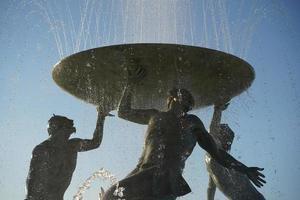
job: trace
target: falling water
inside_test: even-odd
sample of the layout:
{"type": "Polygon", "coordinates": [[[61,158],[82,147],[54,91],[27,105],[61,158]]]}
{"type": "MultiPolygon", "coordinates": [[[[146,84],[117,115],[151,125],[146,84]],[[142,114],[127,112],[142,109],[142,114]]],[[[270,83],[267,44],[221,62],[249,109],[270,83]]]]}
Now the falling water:
{"type": "Polygon", "coordinates": [[[162,1],[158,0],[148,1],[113,0],[109,1],[86,0],[80,1],[74,3],[69,0],[64,0],[64,8],[56,1],[34,0],[33,2],[50,27],[60,58],[84,50],[97,47],[115,44],[130,43],[143,43],[147,42],[156,43],[168,43],[185,44],[206,47],[232,53],[241,57],[245,57],[250,46],[252,38],[252,34],[255,33],[255,29],[266,13],[266,6],[262,6],[258,7],[255,0],[253,6],[249,8],[245,7],[245,1],[240,1],[238,10],[234,16],[229,16],[232,10],[228,10],[230,2],[220,0],[208,1],[184,1],[174,0],[162,1]],[[233,26],[242,26],[233,28],[233,26]]]}

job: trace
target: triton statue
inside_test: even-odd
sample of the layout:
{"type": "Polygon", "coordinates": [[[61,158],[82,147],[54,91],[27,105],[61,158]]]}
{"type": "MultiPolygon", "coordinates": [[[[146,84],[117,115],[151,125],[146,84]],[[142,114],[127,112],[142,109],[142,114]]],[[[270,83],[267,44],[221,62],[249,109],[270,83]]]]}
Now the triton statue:
{"type": "MultiPolygon", "coordinates": [[[[232,169],[228,169],[219,164],[219,163],[208,154],[207,153],[205,161],[209,175],[209,180],[207,192],[207,200],[214,200],[215,192],[217,187],[229,200],[263,200],[265,199],[262,194],[258,192],[249,179],[246,175],[232,169]]],[[[220,124],[222,111],[226,109],[229,104],[214,105],[214,112],[212,120],[210,127],[210,133],[218,144],[220,148],[227,152],[230,151],[231,147],[234,137],[234,133],[227,124],[220,124]]]]}
{"type": "Polygon", "coordinates": [[[55,115],[49,119],[48,132],[49,138],[34,148],[30,165],[26,186],[27,191],[26,200],[63,200],[63,196],[71,181],[73,172],[75,170],[78,152],[82,152],[92,150],[98,148],[101,143],[103,135],[103,128],[105,116],[110,115],[107,110],[98,110],[98,117],[95,130],[92,139],[85,139],[75,138],[69,139],[72,133],[76,133],[76,129],[74,126],[73,120],[67,118],[67,117],[55,115]]]}

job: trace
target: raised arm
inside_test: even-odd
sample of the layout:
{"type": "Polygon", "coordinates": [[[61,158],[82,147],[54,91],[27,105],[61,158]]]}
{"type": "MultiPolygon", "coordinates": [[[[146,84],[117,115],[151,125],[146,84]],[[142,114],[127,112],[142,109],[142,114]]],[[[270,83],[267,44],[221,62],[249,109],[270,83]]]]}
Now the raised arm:
{"type": "Polygon", "coordinates": [[[258,187],[262,187],[265,182],[263,173],[258,172],[263,170],[263,169],[255,167],[248,167],[242,163],[237,160],[225,151],[221,149],[218,149],[212,137],[206,130],[202,122],[199,118],[195,118],[193,119],[194,123],[193,131],[197,138],[198,144],[211,155],[211,157],[217,161],[218,163],[227,168],[232,168],[242,173],[247,175],[252,182],[258,187]]]}
{"type": "Polygon", "coordinates": [[[214,198],[216,190],[216,186],[211,176],[209,176],[209,181],[207,191],[207,200],[214,200],[214,198]]]}
{"type": "Polygon", "coordinates": [[[123,94],[123,95],[120,101],[118,109],[118,115],[119,117],[129,121],[141,124],[148,124],[151,117],[152,116],[159,112],[158,111],[154,109],[133,109],[131,105],[132,91],[132,89],[133,85],[128,84],[125,88],[123,94]]]}
{"type": "Polygon", "coordinates": [[[79,152],[87,151],[95,149],[99,147],[102,141],[103,137],[103,130],[105,118],[107,115],[111,115],[107,112],[104,112],[97,109],[98,110],[98,114],[97,118],[96,127],[93,134],[93,138],[91,139],[85,139],[75,138],[70,140],[71,143],[74,147],[79,152]]]}
{"type": "Polygon", "coordinates": [[[123,94],[120,101],[118,109],[118,115],[119,117],[129,121],[141,124],[148,124],[149,121],[151,117],[152,116],[159,112],[158,111],[154,109],[133,109],[131,105],[133,89],[140,80],[144,77],[146,72],[143,68],[139,67],[137,67],[137,68],[129,72],[128,73],[128,82],[124,89],[123,94]]]}
{"type": "Polygon", "coordinates": [[[228,108],[229,103],[225,103],[227,104],[215,104],[214,107],[214,111],[212,119],[210,126],[210,134],[211,134],[215,135],[213,134],[219,133],[220,129],[221,118],[222,116],[222,111],[223,111],[228,108]]]}

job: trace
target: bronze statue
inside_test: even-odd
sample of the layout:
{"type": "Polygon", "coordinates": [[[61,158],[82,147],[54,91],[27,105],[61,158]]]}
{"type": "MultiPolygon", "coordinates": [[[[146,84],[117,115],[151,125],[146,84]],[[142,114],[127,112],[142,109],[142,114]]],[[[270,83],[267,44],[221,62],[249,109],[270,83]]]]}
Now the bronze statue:
{"type": "MultiPolygon", "coordinates": [[[[258,192],[249,179],[246,175],[234,170],[225,168],[222,166],[214,159],[208,154],[206,154],[205,163],[206,161],[207,170],[209,174],[209,180],[207,192],[207,200],[214,200],[215,192],[217,187],[229,200],[263,200],[265,199],[262,194],[258,192]]],[[[219,145],[219,147],[225,151],[229,152],[234,138],[234,133],[231,129],[227,124],[221,124],[221,119],[222,111],[226,109],[229,103],[225,104],[214,105],[214,112],[212,120],[210,127],[210,133],[219,145]]]]}
{"type": "Polygon", "coordinates": [[[67,117],[55,115],[48,120],[48,130],[49,138],[37,146],[33,149],[31,162],[26,184],[27,191],[26,198],[28,200],[62,200],[65,192],[71,182],[72,176],[76,166],[78,152],[82,152],[92,150],[97,148],[100,146],[103,136],[103,128],[105,117],[110,114],[105,110],[98,110],[98,117],[95,130],[92,139],[69,138],[72,134],[76,132],[76,128],[74,126],[73,120],[67,118],[67,117]]]}
{"type": "Polygon", "coordinates": [[[236,160],[224,150],[218,149],[213,139],[206,130],[201,120],[196,115],[186,114],[194,107],[194,99],[190,92],[184,89],[174,89],[170,90],[167,100],[167,111],[161,111],[153,109],[133,109],[131,106],[131,100],[133,88],[147,74],[143,68],[137,67],[136,70],[128,71],[128,83],[124,90],[123,95],[120,101],[118,113],[119,117],[138,124],[148,125],[143,152],[136,168],[124,179],[117,184],[108,189],[104,195],[102,200],[115,200],[119,199],[134,200],[173,200],[180,196],[185,195],[192,191],[182,175],[186,159],[189,157],[197,143],[222,165],[228,168],[232,168],[247,175],[252,182],[259,187],[265,182],[263,179],[264,175],[260,173],[262,169],[255,167],[248,167],[236,160]]]}

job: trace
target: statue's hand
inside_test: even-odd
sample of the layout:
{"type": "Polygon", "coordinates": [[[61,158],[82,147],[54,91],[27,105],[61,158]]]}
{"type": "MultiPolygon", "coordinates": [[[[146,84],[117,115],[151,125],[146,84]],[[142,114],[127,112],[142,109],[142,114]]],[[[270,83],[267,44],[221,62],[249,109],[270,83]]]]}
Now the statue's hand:
{"type": "Polygon", "coordinates": [[[111,106],[103,105],[98,105],[96,108],[99,115],[101,115],[102,117],[111,116],[115,116],[113,115],[109,113],[109,112],[113,109],[109,107],[111,106]]]}
{"type": "Polygon", "coordinates": [[[146,75],[146,69],[145,69],[141,66],[140,66],[134,65],[136,66],[132,66],[127,68],[128,82],[130,84],[136,84],[140,82],[141,82],[141,81],[146,75]]]}
{"type": "Polygon", "coordinates": [[[216,103],[215,105],[215,109],[222,110],[223,111],[227,109],[230,103],[229,101],[226,103],[216,103]]]}
{"type": "Polygon", "coordinates": [[[263,168],[254,167],[250,167],[248,168],[246,173],[249,179],[258,187],[262,187],[266,182],[263,178],[265,178],[265,176],[261,173],[258,171],[263,171],[263,168]]]}

